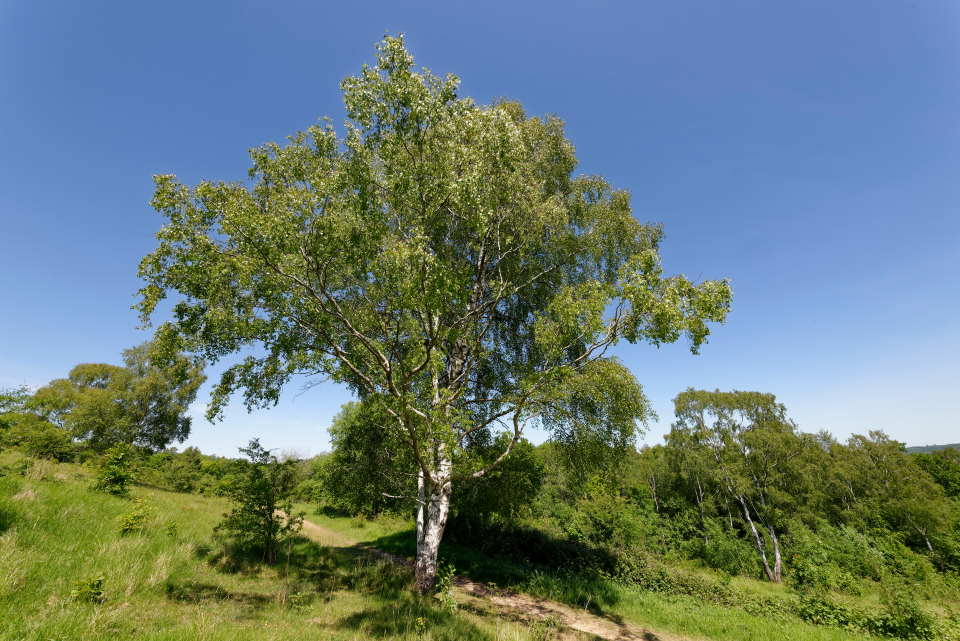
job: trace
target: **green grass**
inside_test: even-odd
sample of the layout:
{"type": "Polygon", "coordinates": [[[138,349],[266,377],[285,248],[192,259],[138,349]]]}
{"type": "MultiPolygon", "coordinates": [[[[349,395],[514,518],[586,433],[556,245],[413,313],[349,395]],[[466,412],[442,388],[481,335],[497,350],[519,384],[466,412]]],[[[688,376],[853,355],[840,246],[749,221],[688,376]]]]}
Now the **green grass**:
{"type": "MultiPolygon", "coordinates": [[[[805,641],[864,641],[878,638],[859,631],[812,625],[786,613],[751,613],[739,608],[718,606],[690,596],[650,592],[609,580],[584,574],[571,573],[560,575],[526,566],[505,558],[492,558],[466,547],[444,542],[440,555],[455,564],[458,571],[473,578],[590,610],[595,613],[656,630],[690,637],[720,641],[762,641],[778,639],[805,641]]],[[[343,536],[399,555],[412,556],[414,541],[411,520],[388,516],[368,520],[346,517],[332,517],[302,505],[309,519],[343,536]]],[[[730,585],[739,591],[761,599],[793,600],[797,598],[788,586],[742,577],[734,577],[730,585]]],[[[861,608],[879,607],[879,596],[876,590],[869,590],[861,596],[833,595],[835,599],[861,608]]],[[[702,576],[716,580],[717,574],[687,562],[674,564],[673,570],[702,576]]],[[[943,603],[929,602],[925,606],[932,611],[943,611],[943,603]]]]}
{"type": "Polygon", "coordinates": [[[516,641],[529,639],[523,625],[461,611],[451,614],[441,609],[434,600],[414,597],[408,571],[350,549],[325,548],[303,538],[290,548],[289,573],[285,561],[277,567],[237,564],[224,557],[212,541],[212,530],[227,505],[220,499],[134,487],[132,496],[144,499],[152,511],[144,533],[120,536],[120,518],[134,508],[134,502],[89,490],[90,476],[78,466],[38,462],[22,476],[10,470],[23,459],[9,451],[0,456],[0,466],[6,465],[5,475],[0,476],[0,639],[6,641],[129,640],[251,641],[328,639],[345,641],[362,639],[516,641]],[[79,583],[86,584],[103,577],[103,603],[72,597],[79,583]]]}
{"type": "MultiPolygon", "coordinates": [[[[241,563],[224,555],[212,538],[213,528],[228,506],[222,499],[135,487],[132,494],[148,504],[150,513],[144,532],[121,536],[121,518],[135,508],[136,502],[92,491],[89,472],[78,466],[36,462],[23,473],[24,459],[15,452],[0,453],[0,641],[135,640],[266,641],[283,639],[525,641],[539,636],[532,626],[475,610],[444,611],[434,599],[422,599],[412,594],[409,570],[370,557],[348,543],[356,540],[409,556],[414,542],[409,520],[388,517],[371,520],[328,517],[308,510],[308,518],[342,537],[328,548],[302,538],[288,548],[278,567],[241,563]],[[77,589],[102,577],[103,603],[72,596],[77,589]]],[[[646,592],[594,576],[546,574],[508,560],[491,558],[465,547],[445,544],[443,554],[463,573],[566,603],[584,606],[614,619],[687,638],[720,641],[796,640],[801,641],[865,641],[871,637],[850,631],[806,624],[790,616],[769,616],[709,604],[690,597],[646,592]]],[[[749,581],[743,585],[765,596],[781,594],[785,588],[749,581]]]]}

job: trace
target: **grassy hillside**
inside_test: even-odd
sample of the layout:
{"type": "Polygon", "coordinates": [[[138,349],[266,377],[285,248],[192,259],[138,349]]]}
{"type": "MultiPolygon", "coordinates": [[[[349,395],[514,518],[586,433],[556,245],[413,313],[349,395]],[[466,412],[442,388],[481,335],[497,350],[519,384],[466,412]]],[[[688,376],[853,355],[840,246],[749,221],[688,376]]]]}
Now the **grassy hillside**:
{"type": "MultiPolygon", "coordinates": [[[[714,595],[696,593],[698,576],[703,576],[705,585],[716,580],[716,575],[701,568],[686,567],[681,564],[669,568],[674,575],[692,577],[693,595],[645,590],[613,581],[569,573],[560,575],[518,564],[508,559],[486,557],[468,548],[446,543],[441,555],[472,578],[588,609],[604,616],[686,638],[707,639],[718,641],[764,641],[778,639],[797,641],[862,641],[879,638],[858,631],[806,623],[792,614],[786,605],[799,599],[785,586],[739,577],[729,578],[729,587],[745,601],[735,605],[721,605],[711,602],[714,595]]],[[[413,554],[413,536],[410,522],[396,517],[385,516],[372,520],[334,517],[313,511],[308,513],[308,518],[348,539],[361,541],[381,549],[408,556],[413,554]]],[[[844,597],[851,606],[867,609],[878,607],[878,593],[872,592],[856,598],[844,597]]],[[[958,605],[928,602],[927,607],[946,613],[958,605]]]]}
{"type": "MultiPolygon", "coordinates": [[[[407,553],[412,542],[409,521],[389,517],[372,521],[307,514],[317,525],[310,535],[325,545],[303,538],[286,548],[279,566],[271,567],[228,559],[214,541],[213,528],[227,506],[222,499],[136,487],[128,500],[92,491],[90,475],[82,466],[36,461],[9,451],[0,455],[0,640],[225,640],[335,639],[526,641],[586,640],[590,636],[537,623],[536,616],[521,616],[471,602],[451,612],[436,600],[413,596],[409,571],[388,561],[374,559],[354,543],[367,542],[398,553],[407,553]],[[146,511],[143,526],[125,534],[120,531],[133,513],[146,511]]],[[[448,544],[444,555],[473,578],[492,581],[542,597],[584,607],[611,620],[658,631],[643,638],[676,641],[758,641],[777,638],[804,641],[865,641],[874,637],[844,629],[808,624],[785,612],[765,608],[776,599],[790,597],[784,588],[733,578],[741,593],[754,594],[754,607],[728,606],[691,594],[669,594],[629,587],[602,579],[554,575],[448,544]]]]}
{"type": "Polygon", "coordinates": [[[23,470],[29,462],[9,452],[0,456],[0,573],[0,640],[34,641],[105,640],[264,641],[286,639],[407,639],[524,641],[531,638],[525,625],[461,611],[450,615],[433,602],[412,596],[408,573],[384,561],[375,561],[356,551],[326,548],[303,539],[290,549],[289,568],[239,567],[224,560],[211,543],[212,529],[226,506],[218,499],[135,487],[133,497],[143,499],[151,512],[144,532],[120,535],[120,520],[137,506],[134,500],[117,498],[89,490],[89,476],[78,466],[37,462],[23,470]],[[102,578],[102,595],[97,593],[102,578]]]}

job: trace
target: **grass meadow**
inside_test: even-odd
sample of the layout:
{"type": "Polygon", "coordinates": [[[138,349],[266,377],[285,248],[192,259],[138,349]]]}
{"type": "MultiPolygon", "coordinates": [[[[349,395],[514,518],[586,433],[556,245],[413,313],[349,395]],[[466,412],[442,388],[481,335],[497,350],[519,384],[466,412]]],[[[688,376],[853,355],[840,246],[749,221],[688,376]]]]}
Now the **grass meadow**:
{"type": "Polygon", "coordinates": [[[525,641],[530,638],[527,625],[464,611],[447,612],[432,599],[421,599],[410,593],[411,578],[406,570],[349,549],[324,547],[302,539],[291,545],[276,567],[230,562],[212,540],[213,528],[227,506],[221,499],[135,487],[129,500],[91,491],[89,474],[79,466],[38,461],[23,472],[27,461],[8,451],[0,457],[5,472],[0,481],[0,638],[5,641],[61,641],[76,640],[227,641],[413,639],[484,641],[525,641]],[[142,499],[150,514],[142,531],[120,535],[121,521],[138,506],[134,499],[142,499]]]}
{"type": "MultiPolygon", "coordinates": [[[[91,490],[91,473],[80,465],[35,461],[10,451],[0,454],[0,639],[14,641],[126,640],[187,641],[359,640],[510,641],[584,640],[591,637],[475,607],[444,608],[438,600],[414,596],[409,570],[365,553],[357,544],[373,545],[397,554],[410,555],[413,541],[410,522],[395,516],[369,520],[325,515],[306,505],[307,518],[328,532],[329,540],[299,538],[287,546],[275,567],[226,556],[213,531],[228,505],[223,499],[134,486],[131,498],[119,498],[91,490]]],[[[442,556],[471,578],[588,609],[595,614],[657,631],[655,638],[697,641],[866,641],[874,637],[845,629],[811,625],[789,615],[714,605],[690,596],[655,593],[584,574],[553,574],[447,543],[442,556]]],[[[785,587],[735,579],[758,595],[791,598],[785,587]]]]}

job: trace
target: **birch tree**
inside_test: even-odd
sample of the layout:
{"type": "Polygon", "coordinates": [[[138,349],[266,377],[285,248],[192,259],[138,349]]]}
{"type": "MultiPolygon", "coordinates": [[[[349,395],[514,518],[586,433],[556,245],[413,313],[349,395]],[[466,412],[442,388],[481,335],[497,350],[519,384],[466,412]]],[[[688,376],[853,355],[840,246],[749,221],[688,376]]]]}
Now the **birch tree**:
{"type": "Polygon", "coordinates": [[[284,384],[301,375],[325,377],[347,385],[365,402],[377,405],[416,463],[416,580],[419,591],[430,590],[454,486],[464,479],[481,477],[511,454],[526,428],[540,421],[562,438],[628,440],[649,409],[634,375],[606,352],[617,341],[667,343],[686,337],[695,353],[708,337],[710,323],[724,321],[732,295],[726,281],[693,282],[681,276],[664,276],[659,257],[662,229],[633,218],[629,196],[598,176],[575,176],[576,159],[559,118],[528,117],[516,102],[483,106],[458,95],[458,78],[416,69],[402,38],[386,37],[378,46],[377,61],[341,83],[348,118],[341,136],[329,122],[291,136],[287,145],[268,144],[251,151],[252,165],[247,182],[203,182],[189,188],[170,175],[157,176],[153,205],[166,219],[156,250],[143,259],[139,273],[145,282],[138,307],[146,322],[169,293],[176,296],[171,319],[157,327],[157,338],[171,353],[183,349],[212,362],[243,350],[246,356],[226,369],[212,395],[208,416],[216,420],[233,392],[242,391],[247,408],[274,405],[284,384]],[[509,434],[498,457],[481,465],[464,452],[471,435],[483,430],[509,434]]]}
{"type": "Polygon", "coordinates": [[[753,541],[765,573],[770,581],[778,583],[782,580],[781,524],[791,505],[803,494],[797,459],[807,451],[807,442],[797,434],[796,426],[787,418],[785,406],[776,402],[774,395],[755,392],[712,392],[689,389],[677,396],[674,402],[677,419],[667,441],[680,452],[686,451],[687,468],[705,472],[704,453],[710,456],[712,479],[740,513],[753,541]]]}

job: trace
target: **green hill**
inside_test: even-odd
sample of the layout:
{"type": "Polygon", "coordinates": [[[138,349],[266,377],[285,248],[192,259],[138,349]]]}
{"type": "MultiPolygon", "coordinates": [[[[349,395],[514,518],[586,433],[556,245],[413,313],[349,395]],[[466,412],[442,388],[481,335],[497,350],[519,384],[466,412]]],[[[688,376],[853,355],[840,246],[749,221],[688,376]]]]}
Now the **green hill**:
{"type": "MultiPolygon", "coordinates": [[[[717,593],[746,597],[746,603],[722,603],[709,589],[716,578],[697,579],[697,568],[673,567],[677,589],[667,593],[595,578],[591,583],[575,575],[552,575],[449,544],[444,555],[472,577],[504,576],[504,585],[528,594],[490,590],[490,586],[458,587],[454,593],[459,606],[452,609],[436,599],[417,597],[411,590],[412,578],[407,567],[373,555],[357,541],[402,553],[409,543],[409,522],[393,517],[371,521],[311,514],[305,536],[288,546],[276,567],[241,562],[224,555],[212,532],[228,504],[221,498],[135,487],[130,500],[92,491],[90,473],[82,466],[29,459],[9,450],[0,454],[0,641],[175,641],[385,640],[398,641],[585,641],[606,638],[672,641],[765,641],[772,638],[800,641],[866,641],[875,637],[851,630],[802,622],[785,605],[797,599],[787,587],[733,577],[734,591],[717,593]],[[591,617],[620,632],[602,637],[587,633],[591,617]],[[559,603],[588,607],[591,613],[559,603]]],[[[873,605],[876,595],[866,593],[857,607],[873,605]]]]}
{"type": "Polygon", "coordinates": [[[953,444],[935,445],[911,446],[905,448],[908,453],[926,453],[951,448],[960,450],[960,443],[951,443],[953,444]]]}
{"type": "Polygon", "coordinates": [[[375,561],[358,551],[325,548],[304,539],[290,548],[289,573],[285,560],[276,567],[239,567],[226,561],[211,544],[212,529],[226,507],[221,499],[137,487],[132,494],[148,508],[143,530],[121,535],[121,521],[139,507],[136,500],[118,498],[89,490],[90,478],[80,466],[26,460],[8,451],[0,456],[0,638],[4,641],[99,640],[267,641],[321,639],[361,641],[366,639],[531,640],[525,625],[467,612],[448,613],[432,600],[421,599],[411,594],[408,572],[386,561],[375,561]]]}

